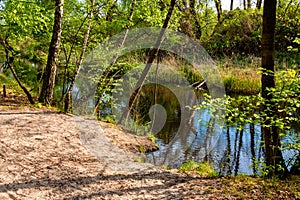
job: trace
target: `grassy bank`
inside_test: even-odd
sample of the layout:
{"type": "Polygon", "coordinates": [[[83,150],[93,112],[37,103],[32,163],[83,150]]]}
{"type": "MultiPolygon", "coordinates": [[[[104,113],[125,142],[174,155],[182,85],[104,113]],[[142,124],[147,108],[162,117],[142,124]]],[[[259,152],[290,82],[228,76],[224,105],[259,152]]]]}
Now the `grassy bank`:
{"type": "Polygon", "coordinates": [[[223,81],[226,92],[230,94],[230,93],[243,94],[256,94],[260,92],[261,88],[261,81],[260,74],[257,73],[254,69],[250,68],[222,68],[219,70],[223,81]]]}

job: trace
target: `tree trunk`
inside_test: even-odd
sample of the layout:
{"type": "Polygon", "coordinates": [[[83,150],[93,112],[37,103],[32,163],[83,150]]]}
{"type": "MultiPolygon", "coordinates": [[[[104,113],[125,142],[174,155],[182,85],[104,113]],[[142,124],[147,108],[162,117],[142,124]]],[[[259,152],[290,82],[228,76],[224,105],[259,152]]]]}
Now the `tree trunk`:
{"type": "Polygon", "coordinates": [[[218,22],[219,21],[220,21],[222,13],[221,0],[214,0],[217,11],[218,22]]]}
{"type": "Polygon", "coordinates": [[[228,170],[227,175],[231,175],[232,171],[231,170],[231,142],[230,133],[230,129],[231,128],[227,127],[226,135],[227,141],[227,150],[226,148],[227,154],[227,158],[226,163],[228,166],[228,170]]]}
{"type": "Polygon", "coordinates": [[[156,43],[154,47],[150,52],[149,58],[145,67],[143,71],[142,72],[141,76],[135,86],[135,89],[130,98],[129,101],[128,107],[127,107],[122,116],[119,123],[122,123],[122,121],[125,117],[125,123],[126,123],[131,110],[139,92],[144,81],[149,71],[151,66],[159,51],[162,40],[167,28],[168,28],[168,25],[173,13],[174,8],[176,4],[176,0],[171,0],[170,8],[169,9],[165,20],[163,26],[157,39],[156,43]]]}
{"type": "Polygon", "coordinates": [[[257,0],[256,4],[256,8],[259,9],[261,9],[262,1],[263,0],[257,0]]]}
{"type": "Polygon", "coordinates": [[[251,0],[247,0],[247,7],[248,9],[251,8],[251,0]]]}
{"type": "Polygon", "coordinates": [[[94,0],[91,0],[91,6],[87,28],[83,42],[82,49],[79,59],[77,63],[77,70],[75,71],[71,81],[70,85],[66,94],[65,102],[64,107],[64,111],[66,112],[70,111],[72,101],[71,94],[73,90],[76,78],[80,70],[83,59],[85,53],[88,40],[90,31],[91,23],[93,15],[94,5],[94,0]]]}
{"type": "Polygon", "coordinates": [[[43,75],[43,82],[42,89],[41,93],[39,97],[39,102],[44,103],[42,104],[50,105],[52,101],[55,82],[56,70],[56,62],[58,55],[62,29],[62,24],[63,10],[64,0],[56,0],[55,11],[54,25],[53,28],[52,37],[49,49],[47,63],[45,71],[43,75]]]}
{"type": "MultiPolygon", "coordinates": [[[[124,44],[127,38],[128,32],[129,32],[130,24],[132,20],[133,15],[136,3],[136,0],[132,0],[131,5],[130,11],[128,19],[128,24],[127,22],[126,27],[123,38],[121,42],[118,47],[120,49],[124,44]]],[[[114,65],[116,62],[119,56],[118,54],[115,54],[112,59],[109,66],[106,70],[103,76],[102,76],[104,81],[107,77],[110,71],[110,67],[114,65]]],[[[97,101],[95,107],[95,113],[97,113],[97,117],[99,117],[100,112],[99,108],[101,103],[102,103],[101,99],[101,95],[99,95],[97,99],[97,101]]],[[[109,83],[104,85],[101,84],[101,81],[99,81],[97,87],[97,88],[102,87],[104,88],[109,87],[110,84],[109,83]]]]}
{"type": "MultiPolygon", "coordinates": [[[[262,95],[265,100],[265,105],[270,105],[269,110],[272,111],[267,111],[265,121],[262,127],[262,132],[264,137],[265,147],[265,154],[266,166],[270,167],[270,171],[269,176],[279,175],[283,175],[282,170],[280,172],[280,166],[284,168],[284,173],[288,172],[287,171],[280,148],[280,140],[279,131],[277,127],[271,125],[270,119],[276,115],[276,108],[271,101],[273,97],[271,93],[268,90],[268,88],[275,88],[274,67],[274,39],[275,35],[276,13],[276,0],[265,0],[263,10],[263,21],[262,44],[262,66],[263,72],[261,80],[262,84],[262,95]]],[[[264,106],[263,110],[266,111],[268,107],[264,106]]]]}
{"type": "Polygon", "coordinates": [[[233,6],[234,0],[231,0],[230,6],[230,10],[233,10],[233,6]]]}
{"type": "Polygon", "coordinates": [[[194,18],[195,25],[196,31],[195,29],[195,34],[194,34],[197,39],[200,39],[202,34],[201,26],[198,20],[197,14],[195,6],[196,6],[195,4],[195,0],[191,0],[190,3],[191,10],[190,11],[192,15],[193,19],[194,18]]]}
{"type": "Polygon", "coordinates": [[[4,98],[7,97],[6,92],[6,86],[7,85],[3,84],[3,96],[4,98]]]}

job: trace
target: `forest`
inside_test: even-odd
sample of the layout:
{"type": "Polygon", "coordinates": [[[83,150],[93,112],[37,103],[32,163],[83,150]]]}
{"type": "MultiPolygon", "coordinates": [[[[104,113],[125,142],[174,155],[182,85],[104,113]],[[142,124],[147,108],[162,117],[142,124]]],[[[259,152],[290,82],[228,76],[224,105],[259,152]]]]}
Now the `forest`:
{"type": "Polygon", "coordinates": [[[300,174],[300,0],[198,0],[17,0],[0,0],[0,70],[1,102],[10,97],[16,104],[39,109],[49,109],[80,116],[93,116],[97,120],[110,123],[136,136],[150,138],[157,148],[154,152],[141,146],[137,149],[146,157],[141,162],[150,163],[168,169],[177,169],[181,172],[188,173],[192,171],[211,177],[236,176],[241,175],[292,180],[300,174]]]}

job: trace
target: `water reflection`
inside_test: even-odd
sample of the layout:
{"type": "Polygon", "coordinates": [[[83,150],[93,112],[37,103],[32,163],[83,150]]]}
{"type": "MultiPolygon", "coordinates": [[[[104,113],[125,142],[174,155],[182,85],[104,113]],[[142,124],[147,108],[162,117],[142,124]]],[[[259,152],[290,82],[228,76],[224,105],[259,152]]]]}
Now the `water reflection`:
{"type": "MultiPolygon", "coordinates": [[[[157,151],[146,154],[146,161],[160,166],[166,165],[172,168],[178,168],[186,161],[191,159],[197,161],[207,161],[211,163],[220,174],[255,174],[259,172],[260,165],[263,161],[264,155],[263,140],[261,132],[261,126],[258,124],[246,124],[242,130],[237,129],[237,127],[221,128],[225,126],[212,118],[208,110],[206,109],[195,110],[184,107],[181,105],[195,105],[202,101],[202,93],[199,92],[196,100],[188,96],[183,96],[186,94],[185,90],[179,87],[170,89],[164,86],[157,84],[146,84],[142,88],[137,101],[136,101],[130,114],[135,123],[140,127],[150,127],[150,129],[143,130],[145,135],[150,132],[155,133],[156,142],[161,148],[157,151]]],[[[292,158],[296,157],[297,152],[289,150],[282,153],[288,165],[291,166],[292,158]]],[[[283,138],[283,141],[288,139],[283,138]]],[[[123,107],[127,104],[124,103],[123,107]]]]}
{"type": "MultiPolygon", "coordinates": [[[[166,165],[176,169],[184,162],[191,159],[197,161],[207,161],[214,165],[216,171],[222,174],[257,174],[260,167],[260,163],[263,163],[263,158],[264,150],[262,141],[261,126],[252,124],[246,124],[242,130],[237,129],[237,127],[222,128],[215,119],[210,117],[208,110],[203,109],[189,112],[184,116],[173,114],[180,110],[178,104],[173,102],[173,99],[161,88],[159,88],[156,95],[160,96],[160,101],[167,109],[168,118],[163,128],[159,133],[155,135],[157,144],[160,146],[160,150],[153,152],[147,154],[146,162],[150,162],[156,165],[166,165]],[[178,129],[180,123],[184,123],[181,130],[178,129]]],[[[295,157],[297,152],[293,151],[285,151],[283,154],[285,158],[286,162],[290,162],[290,158],[295,157]]],[[[202,97],[200,93],[198,103],[201,102],[202,97]]]]}

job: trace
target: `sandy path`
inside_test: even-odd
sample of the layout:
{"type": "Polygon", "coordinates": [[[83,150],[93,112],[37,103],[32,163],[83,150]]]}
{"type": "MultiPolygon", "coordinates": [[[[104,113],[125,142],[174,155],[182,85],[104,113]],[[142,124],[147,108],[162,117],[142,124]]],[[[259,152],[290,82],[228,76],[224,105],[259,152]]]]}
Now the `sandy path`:
{"type": "Polygon", "coordinates": [[[217,181],[206,179],[196,179],[179,174],[169,172],[147,164],[136,162],[138,155],[124,151],[115,146],[103,135],[103,131],[93,121],[80,119],[80,123],[75,123],[72,116],[51,111],[7,110],[1,109],[0,115],[0,199],[125,199],[178,199],[195,197],[208,198],[215,192],[218,185],[217,181]]]}

